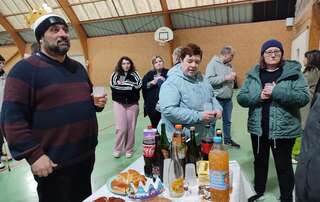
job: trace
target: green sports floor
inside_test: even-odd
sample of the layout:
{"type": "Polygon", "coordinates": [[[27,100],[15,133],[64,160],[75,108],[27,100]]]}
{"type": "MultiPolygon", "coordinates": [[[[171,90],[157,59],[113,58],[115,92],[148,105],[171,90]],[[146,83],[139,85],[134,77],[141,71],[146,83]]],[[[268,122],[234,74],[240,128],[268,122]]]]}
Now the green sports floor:
{"type": "MultiPolygon", "coordinates": [[[[140,110],[136,132],[136,137],[135,152],[133,158],[127,159],[123,156],[117,160],[112,157],[112,151],[115,139],[114,130],[114,123],[111,98],[109,98],[108,103],[103,112],[97,113],[99,124],[99,143],[96,150],[96,161],[93,173],[92,174],[92,185],[93,191],[98,189],[112,176],[116,174],[128,166],[142,155],[142,131],[149,123],[149,119],[144,117],[143,116],[143,100],[140,101],[140,110]]],[[[11,161],[10,163],[11,169],[11,173],[8,170],[0,171],[0,202],[33,202],[37,201],[36,185],[29,167],[26,161],[11,161]]],[[[230,154],[230,159],[238,161],[243,172],[251,183],[253,180],[253,157],[250,138],[246,130],[247,110],[239,106],[234,97],[234,104],[232,120],[232,138],[241,145],[241,149],[228,149],[230,154]]],[[[264,201],[269,202],[278,201],[279,193],[278,185],[272,154],[269,161],[269,173],[266,192],[264,201]]],[[[221,121],[218,121],[217,127],[221,127],[221,121]]],[[[109,91],[107,95],[111,95],[109,91]]]]}

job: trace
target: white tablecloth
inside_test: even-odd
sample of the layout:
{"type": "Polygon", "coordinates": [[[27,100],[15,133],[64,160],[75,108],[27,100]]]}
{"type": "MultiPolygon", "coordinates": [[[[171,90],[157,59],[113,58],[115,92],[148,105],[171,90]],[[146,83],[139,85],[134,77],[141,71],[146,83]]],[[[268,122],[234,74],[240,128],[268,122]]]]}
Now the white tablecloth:
{"type": "MultiPolygon", "coordinates": [[[[229,162],[230,169],[231,169],[233,174],[232,175],[233,179],[232,180],[232,185],[233,189],[232,192],[230,196],[230,202],[246,202],[249,197],[255,194],[250,184],[247,180],[246,178],[241,171],[240,167],[237,161],[231,161],[229,162]]],[[[85,202],[91,202],[97,198],[101,197],[102,196],[108,196],[106,197],[114,196],[122,198],[126,200],[127,201],[132,201],[127,198],[119,196],[114,194],[109,191],[107,185],[105,184],[99,189],[84,201],[85,202]]],[[[168,192],[167,191],[162,195],[164,196],[171,199],[172,201],[177,202],[193,202],[200,201],[199,196],[195,194],[189,196],[185,196],[181,198],[171,198],[168,196],[168,192]]],[[[141,173],[143,173],[144,168],[143,170],[144,162],[143,157],[141,157],[138,159],[127,168],[123,171],[125,171],[129,169],[134,169],[140,172],[141,173]]]]}

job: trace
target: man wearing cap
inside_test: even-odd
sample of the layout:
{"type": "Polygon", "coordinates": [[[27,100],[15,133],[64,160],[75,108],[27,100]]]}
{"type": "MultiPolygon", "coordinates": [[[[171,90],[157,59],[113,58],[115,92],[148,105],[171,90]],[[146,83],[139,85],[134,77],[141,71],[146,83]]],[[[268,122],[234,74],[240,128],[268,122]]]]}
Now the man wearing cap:
{"type": "Polygon", "coordinates": [[[266,190],[268,174],[270,150],[272,151],[274,164],[276,169],[280,193],[280,202],[293,202],[294,177],[294,173],[292,165],[291,153],[296,137],[300,136],[302,131],[300,121],[300,108],[306,105],[309,101],[309,94],[307,84],[301,71],[301,67],[300,62],[284,59],[284,50],[280,41],[274,39],[270,39],[261,45],[259,63],[252,68],[247,74],[247,76],[237,96],[238,103],[242,106],[249,108],[247,126],[251,138],[254,161],[253,165],[254,169],[254,189],[256,193],[247,200],[251,202],[262,199],[266,190]]]}
{"type": "Polygon", "coordinates": [[[7,77],[1,117],[1,126],[7,139],[11,153],[15,159],[20,160],[25,158],[30,165],[34,177],[38,184],[37,190],[40,201],[53,201],[57,202],[72,201],[82,201],[91,194],[90,176],[93,169],[95,158],[95,149],[97,142],[98,129],[97,124],[96,111],[101,111],[107,102],[105,96],[94,100],[91,95],[92,91],[92,85],[85,69],[81,64],[71,59],[67,55],[70,46],[68,26],[63,18],[53,14],[47,14],[37,19],[32,26],[37,40],[40,45],[40,51],[33,55],[17,63],[12,69],[7,77]]]}
{"type": "MultiPolygon", "coordinates": [[[[234,55],[234,49],[230,46],[225,46],[220,50],[220,54],[218,56],[214,56],[208,64],[206,70],[205,78],[206,78],[212,86],[214,91],[214,94],[222,107],[223,107],[222,117],[223,125],[224,140],[224,144],[237,148],[241,146],[231,139],[231,118],[233,106],[232,100],[233,90],[236,74],[233,69],[231,63],[233,59],[234,55]]],[[[215,127],[215,123],[213,123],[212,130],[214,131],[215,127]]]]}

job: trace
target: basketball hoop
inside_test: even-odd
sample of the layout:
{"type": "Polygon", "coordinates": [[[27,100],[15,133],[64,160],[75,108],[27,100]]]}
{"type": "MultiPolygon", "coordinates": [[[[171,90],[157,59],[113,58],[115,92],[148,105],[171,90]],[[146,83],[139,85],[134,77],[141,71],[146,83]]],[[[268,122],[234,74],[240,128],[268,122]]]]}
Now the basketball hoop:
{"type": "Polygon", "coordinates": [[[160,46],[165,46],[165,44],[173,39],[173,33],[171,29],[167,27],[162,27],[158,28],[154,34],[154,40],[158,42],[160,46]]]}

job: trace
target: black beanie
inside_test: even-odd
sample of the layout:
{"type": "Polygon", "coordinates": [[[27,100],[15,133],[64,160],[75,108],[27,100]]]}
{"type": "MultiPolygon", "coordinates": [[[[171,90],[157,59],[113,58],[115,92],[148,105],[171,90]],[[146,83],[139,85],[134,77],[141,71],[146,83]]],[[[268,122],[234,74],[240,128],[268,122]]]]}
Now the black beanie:
{"type": "Polygon", "coordinates": [[[62,24],[66,26],[68,26],[65,20],[57,15],[53,14],[48,14],[40,17],[33,23],[32,28],[34,30],[36,39],[39,42],[41,38],[50,26],[54,25],[55,24],[62,24]]]}
{"type": "Polygon", "coordinates": [[[264,43],[261,48],[261,55],[263,55],[266,50],[271,47],[275,47],[279,48],[282,53],[283,56],[284,51],[283,47],[281,43],[281,42],[278,41],[274,39],[271,39],[265,42],[264,43]]]}

